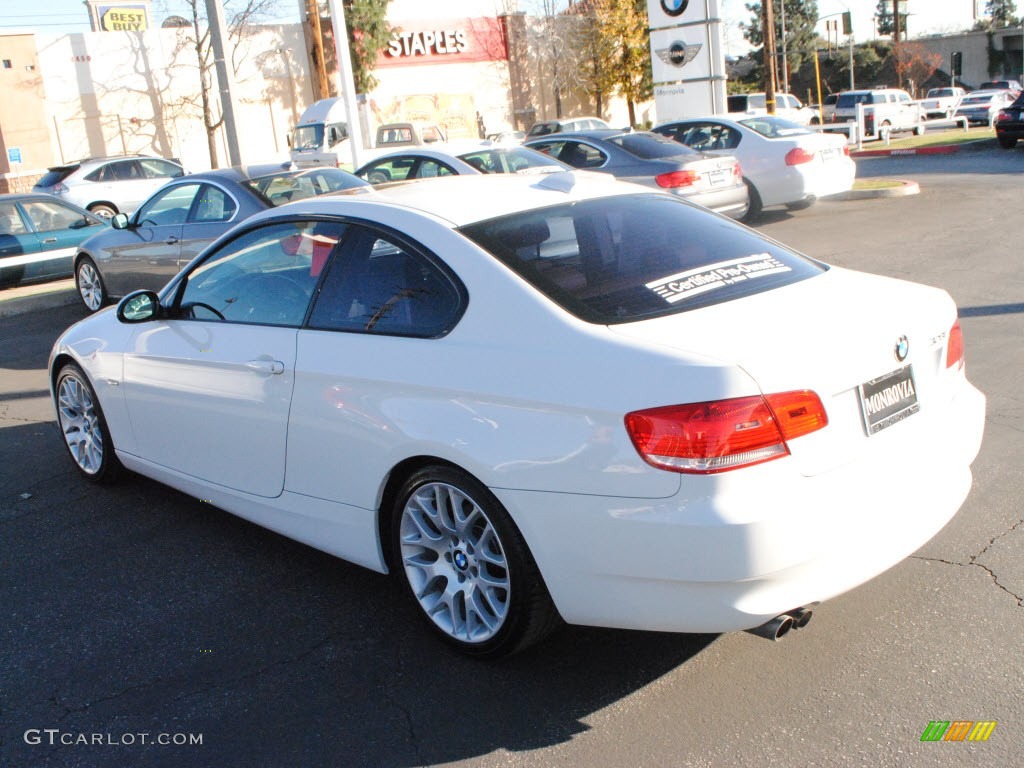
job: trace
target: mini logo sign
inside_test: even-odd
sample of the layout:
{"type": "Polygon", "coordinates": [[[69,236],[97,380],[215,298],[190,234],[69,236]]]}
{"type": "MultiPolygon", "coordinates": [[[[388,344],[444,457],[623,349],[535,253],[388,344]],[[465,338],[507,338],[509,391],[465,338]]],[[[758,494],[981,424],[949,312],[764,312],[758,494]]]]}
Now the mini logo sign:
{"type": "Polygon", "coordinates": [[[901,362],[907,358],[909,351],[909,343],[908,338],[904,335],[899,338],[894,348],[894,352],[897,360],[901,362]]]}
{"type": "Polygon", "coordinates": [[[681,15],[686,11],[689,1],[690,0],[661,0],[661,7],[666,14],[672,17],[677,17],[681,15]]]}
{"type": "Polygon", "coordinates": [[[997,721],[930,721],[921,736],[920,741],[934,742],[941,741],[987,741],[997,725],[997,721]]]}
{"type": "Polygon", "coordinates": [[[681,68],[693,60],[702,48],[702,44],[696,44],[688,45],[681,41],[675,41],[667,48],[656,49],[656,53],[662,61],[673,66],[681,68]]]}

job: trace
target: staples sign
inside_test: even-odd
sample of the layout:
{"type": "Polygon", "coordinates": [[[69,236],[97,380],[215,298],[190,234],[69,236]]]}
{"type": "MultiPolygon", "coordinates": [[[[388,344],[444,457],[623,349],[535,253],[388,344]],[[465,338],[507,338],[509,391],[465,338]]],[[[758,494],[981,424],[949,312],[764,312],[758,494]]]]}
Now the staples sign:
{"type": "Polygon", "coordinates": [[[419,25],[402,25],[393,35],[387,48],[378,55],[377,67],[404,66],[423,64],[460,63],[507,60],[507,48],[504,29],[500,19],[483,17],[446,21],[436,21],[429,26],[419,25]]]}

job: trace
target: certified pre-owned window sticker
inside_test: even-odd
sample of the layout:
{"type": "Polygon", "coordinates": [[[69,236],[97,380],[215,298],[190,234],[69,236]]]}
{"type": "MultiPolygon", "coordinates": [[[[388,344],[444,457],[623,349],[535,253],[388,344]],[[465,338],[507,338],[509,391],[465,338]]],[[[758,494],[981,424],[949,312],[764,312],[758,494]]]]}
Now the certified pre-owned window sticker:
{"type": "Polygon", "coordinates": [[[647,283],[646,287],[658,294],[668,302],[672,303],[713,290],[755,278],[791,271],[791,267],[786,265],[768,253],[762,253],[746,257],[704,266],[697,269],[679,273],[647,283]]]}

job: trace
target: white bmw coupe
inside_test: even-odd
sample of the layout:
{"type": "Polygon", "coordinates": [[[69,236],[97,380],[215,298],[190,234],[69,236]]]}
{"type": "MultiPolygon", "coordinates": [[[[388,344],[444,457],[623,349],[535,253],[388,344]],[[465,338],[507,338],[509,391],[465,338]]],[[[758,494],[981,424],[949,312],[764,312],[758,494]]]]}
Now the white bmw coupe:
{"type": "Polygon", "coordinates": [[[827,266],[671,194],[564,171],[540,177],[490,176],[455,177],[305,200],[255,215],[213,244],[158,294],[142,290],[64,332],[53,348],[49,369],[59,426],[74,465],[88,481],[108,482],[125,467],[319,549],[401,579],[428,624],[457,649],[479,656],[502,656],[542,639],[558,622],[686,633],[753,629],[774,639],[808,620],[813,606],[869,580],[914,552],[946,524],[967,497],[983,430],[985,397],[967,381],[957,307],[943,290],[827,266]]]}

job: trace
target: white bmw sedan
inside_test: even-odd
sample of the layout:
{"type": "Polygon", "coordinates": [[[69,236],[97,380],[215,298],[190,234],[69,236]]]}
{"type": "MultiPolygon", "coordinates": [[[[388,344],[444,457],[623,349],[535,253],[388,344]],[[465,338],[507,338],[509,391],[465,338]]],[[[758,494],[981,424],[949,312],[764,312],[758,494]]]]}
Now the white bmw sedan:
{"type": "Polygon", "coordinates": [[[735,156],[739,162],[749,191],[750,203],[746,219],[756,218],[764,207],[784,205],[793,210],[806,209],[819,198],[848,191],[854,183],[857,168],[850,156],[846,136],[819,132],[777,117],[763,115],[734,120],[718,117],[689,119],[658,126],[651,131],[671,138],[704,154],[735,156]]]}
{"type": "Polygon", "coordinates": [[[108,483],[125,467],[336,556],[401,578],[416,609],[442,638],[468,654],[500,657],[539,640],[560,623],[681,632],[752,630],[776,638],[809,620],[811,607],[873,578],[922,546],[954,515],[968,493],[983,431],[985,398],[965,377],[962,335],[954,303],[943,290],[827,266],[668,193],[566,172],[540,176],[466,176],[305,200],[251,217],[197,258],[160,293],[138,292],[67,330],[53,347],[49,370],[58,423],[71,458],[85,480],[108,483]]]}

